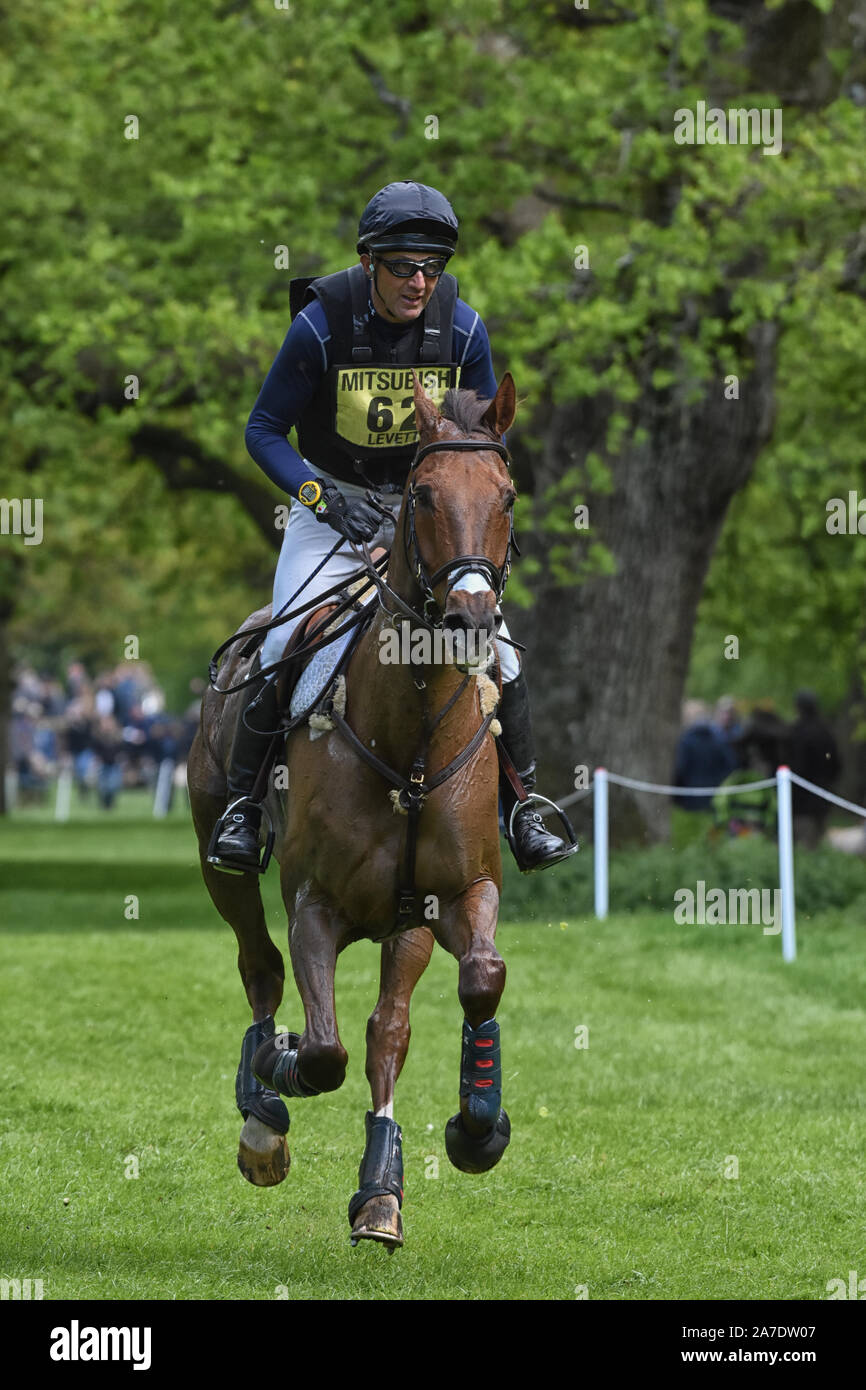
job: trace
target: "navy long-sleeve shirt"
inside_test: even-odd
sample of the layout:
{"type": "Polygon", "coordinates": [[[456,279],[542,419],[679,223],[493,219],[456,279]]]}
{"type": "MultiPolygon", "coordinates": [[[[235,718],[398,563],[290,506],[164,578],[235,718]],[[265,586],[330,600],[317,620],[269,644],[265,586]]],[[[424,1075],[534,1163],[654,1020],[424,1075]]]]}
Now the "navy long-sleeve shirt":
{"type": "MultiPolygon", "coordinates": [[[[311,400],[322,379],[332,365],[331,342],[325,311],[316,299],[299,312],[289,330],[260,391],[246,426],[245,443],[251,456],[273,482],[296,498],[301,483],[316,476],[286,436],[311,400]]],[[[476,390],[481,397],[492,398],[497,391],[487,332],[479,314],[458,297],[455,306],[452,335],[452,360],[461,366],[460,388],[476,390]]],[[[384,343],[403,335],[408,325],[392,324],[374,310],[368,291],[369,319],[374,345],[378,337],[384,343]]]]}

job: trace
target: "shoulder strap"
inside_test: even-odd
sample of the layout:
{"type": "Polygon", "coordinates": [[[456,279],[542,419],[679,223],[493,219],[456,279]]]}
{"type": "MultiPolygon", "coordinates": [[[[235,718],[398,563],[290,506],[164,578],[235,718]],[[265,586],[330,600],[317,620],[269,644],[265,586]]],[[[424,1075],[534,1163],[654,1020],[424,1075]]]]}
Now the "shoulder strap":
{"type": "Polygon", "coordinates": [[[290,307],[291,319],[294,320],[305,304],[309,302],[313,295],[306,293],[315,282],[316,277],[301,277],[290,280],[290,307]]]}
{"type": "Polygon", "coordinates": [[[372,360],[373,352],[369,334],[367,282],[363,266],[359,263],[351,267],[323,277],[294,279],[290,285],[290,303],[293,318],[307,304],[317,298],[325,312],[332,339],[332,361],[345,361],[366,362],[372,360]],[[347,332],[351,323],[351,337],[347,332]]]}
{"type": "MultiPolygon", "coordinates": [[[[346,361],[350,353],[352,362],[369,362],[373,360],[373,348],[369,330],[367,278],[361,263],[324,277],[299,277],[290,281],[290,307],[293,320],[307,303],[316,298],[322,303],[334,341],[332,361],[346,361]],[[347,340],[345,310],[351,305],[351,341],[347,340]]],[[[457,278],[444,271],[424,312],[424,329],[420,352],[421,362],[451,362],[454,311],[459,292],[457,278]]]]}
{"type": "Polygon", "coordinates": [[[423,362],[451,362],[452,356],[453,317],[458,295],[458,283],[455,277],[445,272],[440,277],[435,290],[428,303],[424,316],[424,332],[419,358],[423,362]]]}

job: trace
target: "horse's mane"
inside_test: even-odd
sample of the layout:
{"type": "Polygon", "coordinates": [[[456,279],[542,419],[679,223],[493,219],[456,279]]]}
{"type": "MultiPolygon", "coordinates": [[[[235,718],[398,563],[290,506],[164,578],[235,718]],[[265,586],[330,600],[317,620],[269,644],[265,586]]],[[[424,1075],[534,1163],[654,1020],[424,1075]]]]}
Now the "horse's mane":
{"type": "Polygon", "coordinates": [[[490,404],[490,400],[479,396],[475,390],[451,388],[446,391],[441,408],[442,416],[456,424],[464,433],[469,434],[479,431],[488,438],[499,441],[499,436],[481,421],[490,404]]]}

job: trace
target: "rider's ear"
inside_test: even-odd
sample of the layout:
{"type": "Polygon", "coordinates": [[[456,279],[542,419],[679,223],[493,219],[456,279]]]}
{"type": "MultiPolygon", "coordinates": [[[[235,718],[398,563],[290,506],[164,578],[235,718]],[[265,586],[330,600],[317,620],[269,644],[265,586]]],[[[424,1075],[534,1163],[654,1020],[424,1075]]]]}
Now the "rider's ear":
{"type": "Polygon", "coordinates": [[[416,425],[420,436],[428,436],[434,434],[442,423],[442,417],[435,403],[423,388],[416,373],[413,371],[414,396],[416,425]]]}
{"type": "Polygon", "coordinates": [[[503,435],[510,427],[514,419],[516,411],[516,391],[513,379],[510,372],[506,371],[491,403],[481,420],[482,424],[487,426],[496,434],[503,435]]]}

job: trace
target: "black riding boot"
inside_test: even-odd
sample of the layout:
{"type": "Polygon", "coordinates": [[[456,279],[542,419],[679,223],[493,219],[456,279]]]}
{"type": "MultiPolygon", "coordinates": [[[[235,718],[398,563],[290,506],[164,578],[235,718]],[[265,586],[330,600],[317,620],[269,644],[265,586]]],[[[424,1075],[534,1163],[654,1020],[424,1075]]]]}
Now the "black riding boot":
{"type": "MultiPolygon", "coordinates": [[[[275,678],[257,682],[247,688],[247,700],[236,725],[227,777],[229,808],[240,799],[250,797],[280,719],[275,678]],[[254,709],[249,708],[258,699],[254,709]]],[[[259,871],[259,837],[261,814],[260,805],[244,800],[225,816],[215,843],[210,848],[207,861],[215,867],[228,872],[259,871]]],[[[257,656],[249,674],[255,674],[259,668],[259,660],[257,656]]]]}
{"type": "MultiPolygon", "coordinates": [[[[499,788],[507,836],[516,861],[522,872],[548,867],[576,852],[578,846],[564,841],[545,829],[543,818],[533,801],[520,806],[515,812],[510,834],[508,834],[510,819],[518,797],[504,773],[500,771],[499,788]]],[[[534,792],[536,760],[528,691],[522,669],[516,679],[503,684],[498,716],[502,727],[501,742],[512,761],[527,792],[534,792]]]]}

